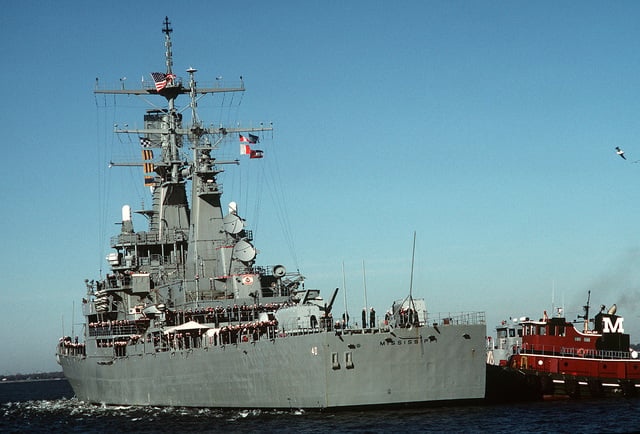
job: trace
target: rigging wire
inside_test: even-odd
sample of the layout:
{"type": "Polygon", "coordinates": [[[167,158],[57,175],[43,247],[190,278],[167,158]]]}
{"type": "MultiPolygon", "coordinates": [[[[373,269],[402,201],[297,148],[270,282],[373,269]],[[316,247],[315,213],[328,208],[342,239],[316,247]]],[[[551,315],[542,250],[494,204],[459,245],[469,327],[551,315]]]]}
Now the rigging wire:
{"type": "MultiPolygon", "coordinates": [[[[123,158],[128,162],[136,162],[140,161],[138,137],[131,134],[122,135],[114,133],[121,108],[132,108],[139,109],[139,105],[124,105],[118,104],[118,99],[113,94],[113,102],[111,105],[107,95],[93,95],[96,106],[96,121],[97,125],[96,138],[97,189],[98,205],[98,223],[99,267],[100,277],[102,279],[106,246],[103,241],[111,234],[106,234],[110,229],[109,221],[112,217],[112,204],[115,192],[114,187],[118,187],[118,192],[125,192],[129,195],[133,184],[133,197],[128,197],[128,201],[138,199],[138,203],[142,204],[147,197],[143,185],[143,175],[138,167],[118,168],[119,173],[123,170],[127,172],[118,178],[117,183],[112,177],[112,172],[107,162],[123,158]]],[[[125,123],[125,128],[129,127],[125,123]]]]}
{"type": "Polygon", "coordinates": [[[99,247],[98,252],[98,261],[99,277],[102,278],[103,274],[103,262],[102,258],[105,253],[104,242],[106,231],[106,204],[107,198],[106,183],[106,171],[103,165],[104,159],[106,140],[106,135],[102,128],[106,128],[106,109],[107,105],[106,100],[106,95],[103,95],[100,102],[97,94],[94,94],[94,99],[96,106],[96,139],[95,143],[96,149],[95,153],[96,161],[97,182],[98,216],[98,224],[97,243],[99,247]]]}
{"type": "Polygon", "coordinates": [[[279,159],[276,150],[276,146],[269,147],[269,162],[274,166],[274,170],[266,171],[265,182],[270,187],[269,189],[273,204],[276,208],[276,216],[279,221],[285,241],[294,262],[296,269],[299,269],[299,265],[292,228],[289,219],[289,213],[287,207],[287,201],[284,195],[282,176],[279,164],[279,159]]]}

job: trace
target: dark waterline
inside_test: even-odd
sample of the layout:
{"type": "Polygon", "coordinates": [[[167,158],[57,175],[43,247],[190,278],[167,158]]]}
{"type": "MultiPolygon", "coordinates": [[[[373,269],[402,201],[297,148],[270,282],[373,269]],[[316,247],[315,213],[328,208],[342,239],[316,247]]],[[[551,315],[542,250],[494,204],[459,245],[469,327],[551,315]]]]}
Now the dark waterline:
{"type": "Polygon", "coordinates": [[[334,412],[324,412],[202,409],[88,405],[76,400],[66,380],[41,381],[0,384],[0,432],[139,432],[143,433],[184,431],[195,432],[362,432],[520,432],[560,432],[571,433],[594,432],[632,432],[640,430],[640,399],[572,400],[496,405],[475,405],[448,407],[434,407],[387,410],[383,409],[334,412]]]}

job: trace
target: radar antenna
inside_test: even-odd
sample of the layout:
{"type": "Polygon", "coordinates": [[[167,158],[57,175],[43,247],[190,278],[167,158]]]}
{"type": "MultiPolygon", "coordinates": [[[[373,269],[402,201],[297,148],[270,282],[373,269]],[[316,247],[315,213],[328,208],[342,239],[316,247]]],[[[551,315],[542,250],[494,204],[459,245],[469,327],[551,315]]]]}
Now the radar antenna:
{"type": "Polygon", "coordinates": [[[164,26],[162,31],[168,36],[174,30],[170,27],[170,23],[168,19],[168,15],[167,17],[166,15],[165,20],[163,23],[164,26]]]}

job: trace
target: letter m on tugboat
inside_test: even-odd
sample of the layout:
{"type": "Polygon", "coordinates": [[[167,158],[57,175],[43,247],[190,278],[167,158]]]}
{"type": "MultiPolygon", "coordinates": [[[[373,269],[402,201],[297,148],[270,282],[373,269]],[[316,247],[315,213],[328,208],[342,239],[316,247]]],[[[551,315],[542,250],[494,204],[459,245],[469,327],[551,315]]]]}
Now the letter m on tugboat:
{"type": "Polygon", "coordinates": [[[603,329],[603,333],[624,333],[623,324],[624,318],[620,317],[615,317],[615,323],[612,323],[612,317],[603,317],[602,320],[603,329]]]}

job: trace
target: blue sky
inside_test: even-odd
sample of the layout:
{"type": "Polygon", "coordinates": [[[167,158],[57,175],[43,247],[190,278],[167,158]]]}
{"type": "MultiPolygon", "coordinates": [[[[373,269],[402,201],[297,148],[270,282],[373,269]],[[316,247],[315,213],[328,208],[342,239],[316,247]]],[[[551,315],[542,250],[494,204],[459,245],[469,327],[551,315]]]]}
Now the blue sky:
{"type": "MultiPolygon", "coordinates": [[[[413,231],[417,234],[413,295],[425,298],[430,312],[486,311],[489,334],[497,322],[510,316],[540,316],[555,300],[574,319],[591,289],[593,306],[617,303],[633,342],[640,342],[640,245],[639,240],[640,112],[640,6],[637,2],[547,1],[531,2],[407,1],[367,1],[181,2],[14,2],[4,5],[0,21],[0,53],[5,72],[2,109],[5,187],[1,189],[3,247],[0,251],[0,336],[6,347],[0,359],[0,374],[57,370],[53,355],[58,336],[71,333],[72,318],[80,324],[79,302],[84,293],[83,279],[98,277],[124,203],[136,209],[148,198],[135,169],[106,169],[109,159],[137,154],[137,148],[110,135],[112,122],[140,122],[145,105],[133,97],[117,103],[93,97],[96,76],[107,86],[126,76],[129,88],[164,65],[162,19],[168,14],[173,26],[174,69],[181,75],[192,65],[203,83],[221,75],[233,82],[242,74],[248,91],[228,109],[204,110],[207,121],[273,121],[276,131],[263,140],[265,159],[248,162],[225,173],[225,201],[236,200],[254,232],[261,265],[284,264],[307,275],[307,287],[322,289],[328,298],[333,287],[343,287],[343,262],[351,311],[363,308],[363,260],[369,302],[380,312],[408,293],[413,231]],[[614,154],[616,144],[626,150],[627,162],[614,154]]],[[[230,142],[224,152],[235,159],[238,143],[230,142]]],[[[342,311],[342,293],[335,309],[342,311]]]]}

